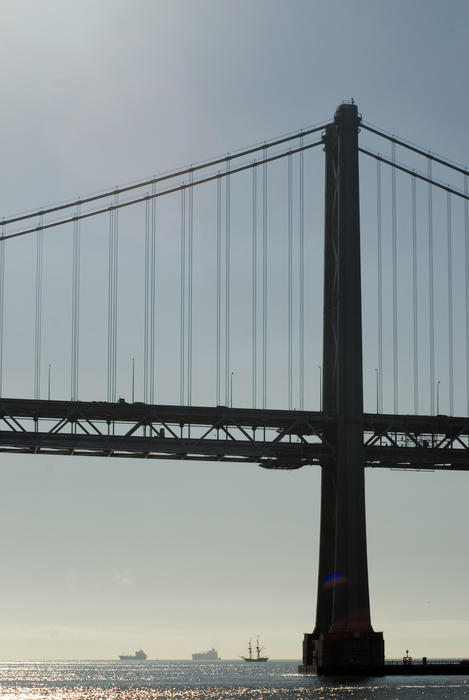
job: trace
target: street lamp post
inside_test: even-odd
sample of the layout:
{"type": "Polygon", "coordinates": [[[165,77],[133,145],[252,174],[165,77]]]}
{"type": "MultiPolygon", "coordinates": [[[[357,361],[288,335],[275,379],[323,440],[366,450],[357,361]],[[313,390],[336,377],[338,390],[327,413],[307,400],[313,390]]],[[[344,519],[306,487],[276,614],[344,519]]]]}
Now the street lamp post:
{"type": "Polygon", "coordinates": [[[132,389],[131,393],[132,397],[132,403],[134,403],[135,395],[135,358],[132,358],[132,389]]]}
{"type": "Polygon", "coordinates": [[[231,372],[230,381],[230,405],[232,408],[233,404],[233,379],[234,371],[231,372]]]}
{"type": "Polygon", "coordinates": [[[377,368],[374,369],[374,370],[376,374],[376,412],[378,415],[379,411],[379,372],[377,368]]]}
{"type": "Polygon", "coordinates": [[[436,394],[436,414],[439,415],[439,396],[440,380],[437,381],[436,394]]]}
{"type": "Polygon", "coordinates": [[[319,384],[320,404],[320,411],[322,411],[322,407],[323,403],[322,400],[322,366],[320,365],[318,366],[319,372],[319,384]]]}
{"type": "Polygon", "coordinates": [[[51,364],[49,364],[48,367],[48,400],[50,400],[51,396],[51,364]]]}

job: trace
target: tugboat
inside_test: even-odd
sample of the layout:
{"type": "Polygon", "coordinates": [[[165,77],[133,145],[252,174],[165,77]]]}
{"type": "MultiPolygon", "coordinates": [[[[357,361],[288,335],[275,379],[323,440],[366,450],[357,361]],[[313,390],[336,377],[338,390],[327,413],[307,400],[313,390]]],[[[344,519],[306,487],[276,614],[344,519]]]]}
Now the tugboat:
{"type": "Polygon", "coordinates": [[[145,660],[147,659],[147,655],[142,649],[136,651],[134,655],[120,655],[119,658],[122,661],[140,661],[145,660]]]}
{"type": "Polygon", "coordinates": [[[269,658],[265,656],[261,656],[261,652],[264,648],[259,645],[259,636],[257,636],[256,647],[256,656],[253,656],[252,651],[252,643],[250,638],[248,648],[248,657],[241,656],[247,662],[266,662],[269,658]]]}

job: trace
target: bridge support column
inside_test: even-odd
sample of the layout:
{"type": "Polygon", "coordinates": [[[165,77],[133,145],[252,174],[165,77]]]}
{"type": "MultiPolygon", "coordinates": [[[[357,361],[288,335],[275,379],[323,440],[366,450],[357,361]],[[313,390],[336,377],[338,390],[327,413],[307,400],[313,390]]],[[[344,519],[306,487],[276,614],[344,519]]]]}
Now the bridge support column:
{"type": "Polygon", "coordinates": [[[305,635],[301,671],[328,674],[356,672],[377,674],[384,663],[384,643],[382,633],[373,632],[370,616],[366,539],[364,476],[362,351],[360,241],[358,150],[358,132],[360,120],[355,104],[343,104],[337,110],[333,124],[327,128],[324,138],[326,158],[323,368],[323,411],[336,419],[325,438],[335,447],[335,459],[322,467],[320,549],[316,625],[313,633],[305,635]]]}

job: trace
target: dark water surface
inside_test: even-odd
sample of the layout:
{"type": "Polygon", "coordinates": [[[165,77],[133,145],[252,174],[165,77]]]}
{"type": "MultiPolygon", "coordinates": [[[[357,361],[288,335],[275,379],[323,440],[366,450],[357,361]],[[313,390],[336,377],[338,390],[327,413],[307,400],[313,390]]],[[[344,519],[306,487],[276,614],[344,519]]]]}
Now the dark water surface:
{"type": "Polygon", "coordinates": [[[53,698],[63,700],[130,700],[131,698],[185,700],[247,699],[264,700],[312,699],[317,700],[368,699],[435,698],[453,700],[469,697],[469,676],[390,677],[375,679],[343,679],[339,681],[299,675],[297,671],[298,661],[271,661],[259,664],[249,664],[239,661],[228,661],[199,663],[178,661],[116,662],[98,662],[6,662],[0,664],[0,697],[13,700],[45,700],[53,698]]]}

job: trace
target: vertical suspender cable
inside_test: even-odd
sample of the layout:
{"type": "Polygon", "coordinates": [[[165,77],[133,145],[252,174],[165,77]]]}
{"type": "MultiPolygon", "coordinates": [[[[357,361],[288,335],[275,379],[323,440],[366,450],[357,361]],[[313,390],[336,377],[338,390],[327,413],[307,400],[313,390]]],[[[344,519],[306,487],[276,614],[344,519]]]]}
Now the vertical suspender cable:
{"type": "MultiPolygon", "coordinates": [[[[432,191],[432,186],[430,182],[428,185],[428,226],[429,248],[429,325],[430,379],[430,413],[434,415],[435,409],[435,377],[434,338],[434,283],[433,238],[433,214],[432,191]]],[[[428,178],[432,180],[432,162],[430,158],[428,160],[428,178]]]]}
{"type": "Polygon", "coordinates": [[[222,243],[221,238],[221,180],[219,177],[217,180],[217,265],[217,286],[216,295],[217,311],[216,334],[216,405],[221,405],[221,301],[221,269],[222,251],[221,247],[222,243]]]}
{"type": "Polygon", "coordinates": [[[378,333],[378,409],[381,414],[383,407],[382,386],[383,362],[383,294],[382,271],[382,212],[381,189],[381,163],[377,160],[377,251],[378,259],[377,263],[378,275],[378,317],[377,321],[378,333]]]}
{"type": "Polygon", "coordinates": [[[185,329],[185,249],[186,245],[185,240],[185,217],[185,189],[181,189],[181,245],[180,276],[181,283],[180,292],[180,404],[184,406],[185,390],[185,329]]]}
{"type": "MultiPolygon", "coordinates": [[[[151,205],[149,199],[145,199],[145,249],[144,272],[145,299],[144,314],[144,402],[154,403],[155,381],[155,336],[156,314],[156,199],[152,198],[151,205]]],[[[152,194],[156,193],[156,184],[152,183],[152,194]]]]}
{"type": "Polygon", "coordinates": [[[448,297],[448,349],[449,361],[448,370],[449,374],[448,378],[449,388],[449,416],[454,415],[454,354],[453,331],[453,305],[452,301],[453,293],[452,264],[452,233],[451,200],[451,193],[447,192],[447,257],[448,297]]]}
{"type": "Polygon", "coordinates": [[[412,176],[412,257],[413,279],[413,363],[414,387],[413,391],[414,395],[414,413],[418,415],[419,401],[418,345],[418,295],[417,272],[417,226],[416,203],[416,178],[412,176]]]}
{"type": "MultiPolygon", "coordinates": [[[[262,387],[262,406],[265,410],[267,403],[267,252],[268,248],[267,229],[267,164],[265,161],[263,164],[263,281],[263,322],[262,345],[263,364],[262,387]]],[[[264,161],[267,159],[267,150],[265,147],[263,151],[264,161]]]]}
{"type": "MultiPolygon", "coordinates": [[[[469,416],[469,207],[467,198],[464,202],[464,217],[465,239],[465,265],[466,299],[466,415],[469,416]]],[[[468,176],[464,175],[464,191],[467,196],[468,194],[468,176]]]]}
{"type": "Polygon", "coordinates": [[[227,406],[230,405],[230,300],[230,251],[231,247],[230,238],[230,177],[229,173],[230,169],[230,161],[228,160],[226,166],[226,170],[227,174],[226,179],[225,212],[225,402],[227,406]]]}
{"type": "Polygon", "coordinates": [[[145,201],[145,238],[144,261],[144,359],[143,364],[144,402],[147,403],[150,401],[149,388],[149,356],[150,314],[150,223],[150,202],[147,198],[145,201]]]}
{"type": "MultiPolygon", "coordinates": [[[[398,414],[398,326],[397,321],[398,317],[397,300],[397,232],[396,209],[396,169],[392,166],[392,265],[393,307],[393,385],[394,407],[394,413],[398,414]]],[[[395,163],[395,144],[393,141],[392,146],[392,162],[395,163]]]]}
{"type": "Polygon", "coordinates": [[[116,245],[115,234],[115,228],[114,211],[110,211],[111,225],[111,235],[110,258],[110,309],[109,332],[109,360],[110,364],[109,377],[109,401],[115,401],[116,398],[114,388],[114,300],[115,262],[115,249],[116,245]]]}
{"type": "Polygon", "coordinates": [[[256,409],[257,399],[257,168],[253,166],[252,173],[252,406],[256,409]]]}
{"type": "MultiPolygon", "coordinates": [[[[192,405],[192,354],[193,332],[193,246],[193,185],[189,187],[188,237],[188,405],[192,405]]],[[[189,179],[191,184],[193,183],[193,172],[191,171],[189,179]]]]}
{"type": "MultiPolygon", "coordinates": [[[[149,399],[150,403],[154,403],[155,399],[155,354],[156,310],[156,198],[153,198],[151,204],[151,229],[150,252],[150,282],[149,291],[150,295],[149,304],[150,318],[149,329],[150,333],[149,344],[149,399]]],[[[152,194],[156,194],[156,183],[152,183],[152,194]]]]}
{"type": "MultiPolygon", "coordinates": [[[[118,298],[117,300],[118,280],[118,224],[119,210],[115,209],[113,213],[114,215],[114,235],[115,239],[114,252],[114,279],[113,302],[114,306],[113,321],[113,401],[116,401],[116,387],[117,365],[117,306],[118,298]]],[[[116,195],[116,205],[118,202],[118,195],[116,195]]]]}
{"type": "MultiPolygon", "coordinates": [[[[40,399],[40,380],[41,358],[41,338],[42,316],[42,297],[43,275],[43,230],[37,231],[36,248],[36,294],[35,317],[35,360],[34,383],[34,399],[40,399]]],[[[39,224],[41,227],[43,218],[41,214],[39,218],[39,224]]]]}
{"type": "MultiPolygon", "coordinates": [[[[76,219],[73,224],[72,285],[72,342],[71,365],[71,401],[78,401],[78,383],[79,361],[79,317],[80,295],[80,220],[76,219]]],[[[76,214],[80,216],[80,206],[78,204],[76,214]]]]}
{"type": "Polygon", "coordinates": [[[107,320],[108,334],[107,365],[107,400],[111,402],[111,374],[112,376],[111,367],[111,349],[112,327],[112,269],[113,247],[113,221],[112,210],[109,211],[109,231],[108,254],[108,316],[107,320]]]}
{"type": "MultiPolygon", "coordinates": [[[[0,398],[3,394],[3,337],[4,315],[4,286],[5,258],[5,242],[3,239],[0,243],[0,398]]],[[[2,238],[5,234],[4,227],[2,224],[1,232],[2,238]]]]}
{"type": "MultiPolygon", "coordinates": [[[[108,401],[112,402],[116,402],[116,369],[117,347],[117,278],[118,272],[117,268],[118,254],[118,209],[111,209],[110,213],[109,236],[109,273],[108,296],[108,401]]],[[[115,197],[115,204],[119,203],[117,194],[115,197]]]]}
{"type": "Polygon", "coordinates": [[[288,408],[292,410],[292,321],[293,307],[292,294],[293,290],[292,285],[293,274],[292,265],[292,249],[293,245],[292,226],[292,156],[290,153],[288,156],[288,243],[287,241],[288,249],[288,408]]]}
{"type": "MultiPolygon", "coordinates": [[[[300,151],[299,158],[299,225],[300,229],[299,234],[299,266],[300,268],[299,273],[300,301],[299,308],[300,338],[300,410],[304,410],[304,329],[304,237],[304,160],[303,151],[300,151]]],[[[300,139],[300,147],[303,147],[303,136],[300,139]]]]}

